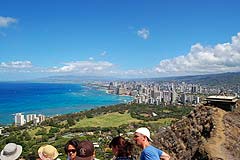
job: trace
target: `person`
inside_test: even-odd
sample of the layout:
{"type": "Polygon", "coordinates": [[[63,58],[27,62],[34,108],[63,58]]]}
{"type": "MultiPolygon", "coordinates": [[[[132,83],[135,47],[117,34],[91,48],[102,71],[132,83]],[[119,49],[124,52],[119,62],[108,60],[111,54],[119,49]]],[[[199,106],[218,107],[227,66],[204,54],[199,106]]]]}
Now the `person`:
{"type": "Polygon", "coordinates": [[[64,150],[67,155],[68,155],[67,160],[76,160],[77,156],[77,149],[80,142],[80,141],[76,139],[72,139],[68,141],[65,145],[64,150]]]}
{"type": "Polygon", "coordinates": [[[111,148],[114,155],[113,159],[111,160],[132,160],[136,159],[132,156],[133,144],[127,141],[122,137],[120,136],[116,136],[118,137],[114,137],[110,143],[109,146],[111,148]]]}
{"type": "Polygon", "coordinates": [[[9,143],[6,145],[5,146],[1,152],[0,156],[0,160],[15,160],[20,157],[20,156],[22,152],[22,146],[20,145],[18,145],[14,143],[9,143]]]}
{"type": "Polygon", "coordinates": [[[115,136],[109,144],[109,149],[110,147],[114,156],[112,159],[112,160],[116,160],[118,152],[118,150],[120,147],[121,149],[123,145],[124,147],[125,141],[125,139],[123,137],[119,136],[116,137],[115,136]]]}
{"type": "Polygon", "coordinates": [[[45,145],[41,146],[38,150],[38,154],[41,160],[53,160],[57,158],[59,154],[57,150],[54,146],[50,145],[45,145]]]}
{"type": "Polygon", "coordinates": [[[77,154],[78,158],[77,156],[76,160],[94,160],[95,154],[94,146],[92,142],[87,140],[82,140],[84,141],[80,141],[80,142],[77,149],[78,149],[77,154]]]}
{"type": "Polygon", "coordinates": [[[134,138],[133,138],[137,146],[138,145],[141,149],[142,147],[142,151],[140,156],[140,160],[160,160],[158,159],[169,160],[170,158],[170,156],[168,154],[161,150],[151,145],[152,140],[150,136],[150,132],[147,128],[143,127],[141,127],[136,130],[134,134],[134,138]]]}

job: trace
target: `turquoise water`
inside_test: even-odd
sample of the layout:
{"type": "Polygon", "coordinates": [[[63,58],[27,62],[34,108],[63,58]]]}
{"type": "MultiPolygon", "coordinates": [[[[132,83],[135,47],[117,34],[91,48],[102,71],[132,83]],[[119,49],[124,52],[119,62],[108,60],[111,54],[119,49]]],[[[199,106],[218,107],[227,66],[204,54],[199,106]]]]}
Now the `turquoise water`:
{"type": "Polygon", "coordinates": [[[77,112],[84,110],[86,110],[100,106],[112,105],[114,104],[125,103],[132,100],[132,98],[127,96],[122,96],[107,94],[104,91],[98,90],[92,87],[88,87],[78,84],[66,84],[44,83],[0,83],[0,124],[10,124],[14,122],[14,118],[13,114],[20,112],[24,114],[32,114],[34,113],[39,114],[43,114],[48,116],[77,112]]]}

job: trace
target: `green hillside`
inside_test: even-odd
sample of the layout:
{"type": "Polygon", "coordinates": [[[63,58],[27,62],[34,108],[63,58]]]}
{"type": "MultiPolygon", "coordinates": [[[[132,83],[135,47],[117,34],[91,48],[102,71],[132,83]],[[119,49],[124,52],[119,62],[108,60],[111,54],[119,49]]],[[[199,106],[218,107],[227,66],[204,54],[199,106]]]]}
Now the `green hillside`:
{"type": "Polygon", "coordinates": [[[36,126],[31,124],[27,124],[23,126],[19,127],[10,126],[9,128],[5,128],[4,133],[8,132],[10,136],[0,136],[0,148],[3,148],[6,143],[14,142],[23,146],[23,151],[22,155],[27,159],[36,159],[37,155],[37,151],[40,146],[44,144],[51,144],[55,146],[62,155],[60,156],[61,160],[66,158],[63,148],[65,143],[72,138],[76,138],[80,140],[84,139],[88,139],[99,144],[100,148],[96,148],[97,158],[105,160],[112,158],[112,153],[107,150],[108,144],[113,137],[122,134],[128,138],[133,138],[128,133],[133,133],[137,127],[144,126],[148,126],[153,133],[163,126],[167,126],[176,120],[189,113],[193,109],[188,107],[169,106],[169,107],[146,105],[138,105],[134,104],[130,105],[121,104],[107,107],[102,107],[73,114],[70,114],[49,118],[41,124],[36,126]],[[151,116],[154,111],[155,116],[151,116]]]}

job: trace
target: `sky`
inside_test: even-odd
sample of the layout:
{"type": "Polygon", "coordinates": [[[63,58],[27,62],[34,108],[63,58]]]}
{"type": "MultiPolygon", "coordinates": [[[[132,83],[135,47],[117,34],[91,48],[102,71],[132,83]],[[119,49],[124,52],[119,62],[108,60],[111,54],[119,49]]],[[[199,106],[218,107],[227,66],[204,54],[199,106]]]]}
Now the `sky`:
{"type": "Polygon", "coordinates": [[[0,81],[25,80],[33,79],[43,77],[65,75],[88,76],[99,76],[125,78],[142,78],[176,76],[232,72],[240,72],[240,1],[236,0],[203,0],[199,1],[195,0],[34,0],[0,0],[0,81]]]}

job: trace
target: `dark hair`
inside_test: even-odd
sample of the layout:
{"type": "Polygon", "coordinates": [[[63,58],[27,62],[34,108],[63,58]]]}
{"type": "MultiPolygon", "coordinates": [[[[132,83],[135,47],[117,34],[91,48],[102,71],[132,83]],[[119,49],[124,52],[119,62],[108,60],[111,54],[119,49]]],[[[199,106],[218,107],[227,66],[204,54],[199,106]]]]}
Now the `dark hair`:
{"type": "Polygon", "coordinates": [[[77,149],[79,145],[80,141],[76,139],[72,139],[68,141],[65,145],[64,150],[67,155],[68,153],[68,146],[70,145],[74,146],[77,151],[77,149]]]}
{"type": "Polygon", "coordinates": [[[129,157],[129,156],[133,157],[133,154],[134,144],[128,141],[125,143],[125,148],[127,156],[129,157]]]}
{"type": "Polygon", "coordinates": [[[114,147],[118,147],[118,150],[117,157],[130,157],[132,154],[133,148],[133,144],[130,142],[126,141],[123,137],[119,136],[114,138],[113,138],[109,145],[110,148],[114,147]]]}
{"type": "Polygon", "coordinates": [[[116,137],[115,136],[109,144],[109,146],[110,148],[118,146],[118,147],[121,146],[125,145],[125,139],[123,137],[119,136],[116,137]]]}

